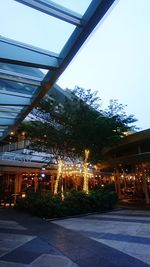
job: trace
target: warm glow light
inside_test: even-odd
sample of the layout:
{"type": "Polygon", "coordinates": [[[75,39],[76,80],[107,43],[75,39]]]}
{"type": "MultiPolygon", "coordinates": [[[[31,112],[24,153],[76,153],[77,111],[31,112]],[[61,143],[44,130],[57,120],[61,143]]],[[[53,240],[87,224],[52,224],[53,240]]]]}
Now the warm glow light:
{"type": "Polygon", "coordinates": [[[84,171],[83,175],[84,179],[83,184],[83,192],[84,190],[87,194],[89,190],[88,189],[89,184],[88,181],[88,163],[87,163],[90,151],[87,149],[85,149],[84,153],[85,151],[85,158],[83,166],[84,171]]]}
{"type": "Polygon", "coordinates": [[[58,160],[58,167],[56,180],[54,188],[54,194],[57,194],[58,192],[58,186],[61,175],[62,174],[63,162],[62,160],[58,160]]]}

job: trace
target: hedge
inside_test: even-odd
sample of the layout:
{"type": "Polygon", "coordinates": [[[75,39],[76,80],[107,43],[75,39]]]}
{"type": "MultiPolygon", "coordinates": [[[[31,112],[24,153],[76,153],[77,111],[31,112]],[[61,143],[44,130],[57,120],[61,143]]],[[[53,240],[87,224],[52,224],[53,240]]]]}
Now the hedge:
{"type": "Polygon", "coordinates": [[[30,212],[30,213],[43,218],[52,218],[69,216],[88,213],[95,212],[107,211],[113,209],[117,202],[117,194],[113,191],[102,190],[90,191],[88,195],[82,191],[71,190],[65,194],[64,200],[62,200],[60,196],[54,196],[49,193],[29,193],[26,198],[18,199],[16,204],[16,208],[20,210],[30,212]]]}

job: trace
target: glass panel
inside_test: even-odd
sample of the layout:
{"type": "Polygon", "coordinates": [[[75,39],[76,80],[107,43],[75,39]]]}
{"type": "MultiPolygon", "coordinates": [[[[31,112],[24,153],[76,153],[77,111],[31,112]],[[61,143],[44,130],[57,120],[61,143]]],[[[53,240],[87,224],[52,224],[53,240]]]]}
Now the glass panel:
{"type": "Polygon", "coordinates": [[[1,106],[0,109],[0,118],[7,118],[5,117],[11,118],[15,118],[19,115],[21,110],[23,110],[23,107],[22,107],[19,109],[15,107],[13,109],[9,107],[6,108],[5,106],[5,108],[1,106]]]}
{"type": "Polygon", "coordinates": [[[0,125],[5,125],[3,126],[8,125],[12,125],[16,122],[15,121],[14,119],[6,118],[1,118],[0,123],[0,125]]]}
{"type": "Polygon", "coordinates": [[[0,32],[2,36],[22,42],[41,48],[58,53],[59,53],[70,36],[74,30],[75,26],[56,18],[50,16],[34,9],[19,3],[12,0],[5,1],[0,1],[0,32]]]}
{"type": "Polygon", "coordinates": [[[16,118],[18,116],[19,112],[13,112],[15,113],[11,112],[1,112],[1,109],[0,112],[0,118],[7,118],[5,117],[12,118],[16,118]]]}
{"type": "Polygon", "coordinates": [[[13,117],[11,116],[16,117],[16,114],[14,113],[4,112],[0,112],[0,116],[1,118],[8,117],[13,117]]]}
{"type": "Polygon", "coordinates": [[[43,70],[41,68],[40,70],[36,68],[28,67],[23,66],[14,64],[2,63],[0,61],[0,69],[11,71],[19,73],[24,74],[35,77],[41,78],[41,80],[44,78],[46,71],[45,69],[43,74],[43,70]]]}
{"type": "Polygon", "coordinates": [[[5,91],[10,92],[15,92],[27,95],[31,95],[32,96],[35,92],[37,88],[36,86],[33,86],[21,83],[22,82],[15,82],[4,80],[1,79],[0,82],[0,91],[4,92],[5,94],[5,91]]]}
{"type": "Polygon", "coordinates": [[[7,130],[8,128],[8,126],[0,126],[0,129],[4,130],[2,129],[7,130]]]}
{"type": "Polygon", "coordinates": [[[14,106],[0,106],[0,112],[8,112],[17,113],[21,112],[24,108],[23,106],[16,106],[18,107],[14,106]]]}
{"type": "Polygon", "coordinates": [[[69,0],[53,0],[53,2],[71,10],[81,15],[83,15],[92,1],[93,0],[73,0],[75,1],[71,0],[73,1],[69,0]]]}

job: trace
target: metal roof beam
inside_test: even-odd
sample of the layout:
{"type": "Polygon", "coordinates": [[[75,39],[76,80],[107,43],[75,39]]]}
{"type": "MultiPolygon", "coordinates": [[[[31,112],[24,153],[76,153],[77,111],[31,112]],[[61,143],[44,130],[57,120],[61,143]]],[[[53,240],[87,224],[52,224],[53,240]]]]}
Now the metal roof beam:
{"type": "Polygon", "coordinates": [[[27,45],[26,44],[11,40],[0,36],[0,62],[4,62],[13,64],[17,64],[25,66],[40,68],[52,70],[56,70],[59,66],[59,56],[54,53],[49,52],[45,50],[39,49],[35,47],[27,45]]]}
{"type": "Polygon", "coordinates": [[[49,15],[57,18],[67,22],[76,26],[82,26],[82,16],[68,9],[49,0],[50,1],[44,0],[14,0],[16,1],[33,8],[37,10],[47,14],[49,15]]]}

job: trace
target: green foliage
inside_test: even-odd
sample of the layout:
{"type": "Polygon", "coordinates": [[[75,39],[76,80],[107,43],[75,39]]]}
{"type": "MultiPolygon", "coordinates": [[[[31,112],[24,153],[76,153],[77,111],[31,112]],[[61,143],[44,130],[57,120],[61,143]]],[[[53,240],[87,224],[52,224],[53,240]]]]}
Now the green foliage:
{"type": "Polygon", "coordinates": [[[64,203],[63,203],[66,209],[67,213],[67,215],[71,215],[80,214],[93,211],[92,210],[91,207],[90,203],[91,204],[88,196],[85,192],[81,191],[71,190],[72,191],[68,192],[64,200],[64,203]]]}
{"type": "Polygon", "coordinates": [[[101,99],[97,96],[98,92],[97,91],[93,91],[90,89],[85,89],[78,86],[77,85],[74,89],[73,91],[72,89],[72,94],[77,97],[77,101],[81,100],[84,103],[90,107],[91,107],[95,110],[100,111],[101,103],[101,99]]]}
{"type": "Polygon", "coordinates": [[[50,218],[59,217],[63,216],[63,207],[61,199],[59,196],[53,196],[52,194],[48,193],[42,193],[36,192],[38,193],[29,193],[26,198],[20,199],[18,199],[16,204],[16,208],[19,209],[30,212],[31,213],[40,217],[46,217],[50,218]]]}
{"type": "Polygon", "coordinates": [[[17,200],[16,208],[20,210],[26,211],[31,213],[37,216],[47,218],[52,218],[68,216],[93,212],[107,211],[113,209],[117,202],[117,197],[114,191],[100,190],[92,191],[88,194],[84,193],[85,192],[72,190],[66,194],[64,200],[61,200],[60,196],[54,196],[49,193],[30,193],[26,198],[17,200]]]}
{"type": "Polygon", "coordinates": [[[85,148],[90,149],[90,156],[89,161],[96,163],[101,159],[101,152],[104,147],[109,146],[120,140],[123,136],[125,132],[135,127],[132,125],[136,120],[133,115],[127,116],[124,110],[125,106],[119,104],[117,100],[111,100],[107,110],[100,110],[101,101],[97,95],[97,92],[93,92],[79,87],[76,87],[71,93],[72,98],[63,103],[63,107],[59,108],[59,104],[55,101],[52,103],[51,99],[47,98],[43,99],[37,108],[37,120],[39,117],[39,121],[29,121],[23,124],[24,130],[32,139],[34,144],[35,144],[34,149],[45,151],[51,149],[59,154],[59,156],[68,154],[71,155],[71,153],[77,156],[83,156],[85,148]]]}

